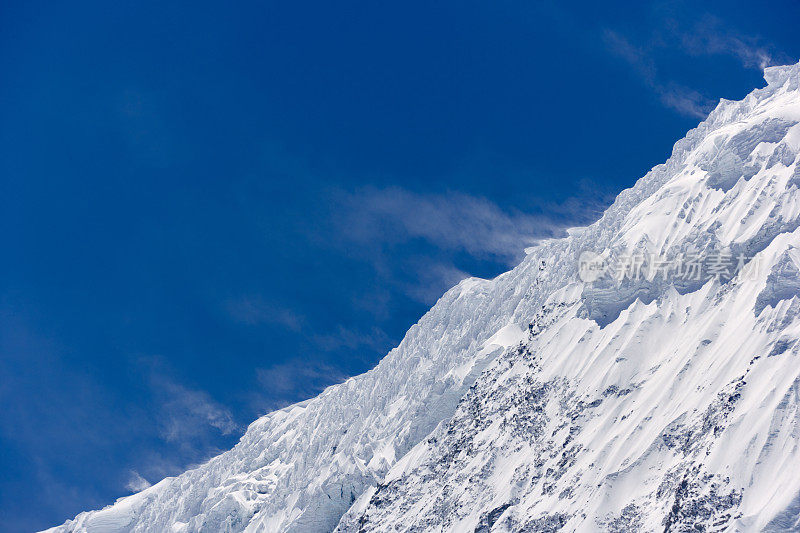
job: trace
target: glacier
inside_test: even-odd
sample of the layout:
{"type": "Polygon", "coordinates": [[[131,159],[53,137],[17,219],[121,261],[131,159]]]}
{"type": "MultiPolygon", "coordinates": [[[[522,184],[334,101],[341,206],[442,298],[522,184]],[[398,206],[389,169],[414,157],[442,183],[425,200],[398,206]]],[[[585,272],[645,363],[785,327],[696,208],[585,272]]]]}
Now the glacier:
{"type": "Polygon", "coordinates": [[[202,465],[99,510],[85,512],[48,532],[77,532],[578,531],[800,531],[800,131],[800,64],[765,68],[766,85],[739,101],[721,101],[709,117],[675,144],[670,158],[621,193],[596,223],[531,247],[518,267],[492,280],[466,279],[448,291],[373,370],[328,388],[315,398],[266,415],[252,423],[235,447],[202,465]],[[610,260],[634,254],[674,261],[692,254],[720,251],[747,260],[731,273],[688,279],[664,276],[580,278],[579,259],[586,251],[610,260]]]}

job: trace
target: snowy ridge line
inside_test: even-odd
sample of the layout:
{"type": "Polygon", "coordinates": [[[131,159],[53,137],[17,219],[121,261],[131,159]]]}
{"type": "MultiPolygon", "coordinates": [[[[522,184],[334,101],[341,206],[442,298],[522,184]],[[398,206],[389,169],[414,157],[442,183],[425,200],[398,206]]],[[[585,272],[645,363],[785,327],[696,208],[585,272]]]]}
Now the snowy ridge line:
{"type": "Polygon", "coordinates": [[[595,224],[534,247],[518,267],[490,281],[469,279],[448,291],[373,370],[325,390],[317,397],[253,421],[236,447],[200,466],[119,501],[103,510],[86,512],[49,531],[65,532],[152,531],[303,531],[406,529],[461,531],[642,529],[702,526],[750,530],[792,524],[791,507],[800,508],[800,475],[797,367],[800,305],[794,285],[800,222],[800,65],[766,68],[767,85],[738,102],[722,101],[706,120],[675,145],[671,157],[623,192],[595,224]],[[690,286],[648,282],[582,284],[576,274],[581,251],[644,252],[671,255],[691,248],[739,248],[762,258],[765,270],[753,280],[690,286]],[[734,458],[742,465],[742,474],[731,467],[734,458]]]}
{"type": "Polygon", "coordinates": [[[690,149],[663,167],[670,176],[620,220],[604,220],[582,232],[590,249],[614,254],[650,253],[671,257],[690,248],[744,250],[754,257],[731,279],[705,279],[695,286],[670,281],[605,279],[591,285],[575,281],[552,293],[532,321],[528,342],[494,361],[461,400],[455,413],[392,468],[380,484],[366,492],[339,522],[338,531],[794,531],[800,530],[800,264],[799,196],[800,106],[798,66],[768,71],[767,79],[780,85],[761,90],[739,103],[726,102],[681,145],[690,149]],[[602,226],[616,228],[604,239],[602,226]]]}

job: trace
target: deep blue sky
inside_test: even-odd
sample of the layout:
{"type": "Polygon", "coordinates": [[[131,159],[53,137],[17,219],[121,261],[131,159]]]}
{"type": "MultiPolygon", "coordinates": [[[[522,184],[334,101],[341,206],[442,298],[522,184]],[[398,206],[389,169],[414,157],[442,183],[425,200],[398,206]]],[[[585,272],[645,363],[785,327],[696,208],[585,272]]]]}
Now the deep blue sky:
{"type": "Polygon", "coordinates": [[[800,5],[795,2],[636,3],[424,2],[296,2],[177,3],[151,2],[0,2],[0,446],[0,530],[21,531],[53,525],[181,470],[231,446],[251,420],[267,411],[316,394],[322,387],[371,368],[447,287],[466,275],[493,276],[512,266],[530,240],[592,219],[611,197],[668,156],[672,146],[720,96],[736,100],[763,83],[759,64],[795,61],[800,57],[800,5]]]}

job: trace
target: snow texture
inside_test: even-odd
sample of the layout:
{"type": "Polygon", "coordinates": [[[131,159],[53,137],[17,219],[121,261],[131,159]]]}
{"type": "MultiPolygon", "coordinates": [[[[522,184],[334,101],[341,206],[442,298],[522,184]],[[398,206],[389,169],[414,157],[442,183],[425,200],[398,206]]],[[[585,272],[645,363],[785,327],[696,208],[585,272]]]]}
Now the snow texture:
{"type": "Polygon", "coordinates": [[[765,69],[767,85],[737,102],[723,100],[707,119],[676,144],[671,157],[622,193],[597,223],[531,248],[519,266],[493,280],[468,279],[448,291],[373,370],[329,388],[316,398],[269,414],[252,423],[237,446],[205,464],[96,511],[83,513],[50,532],[144,532],[505,531],[800,531],[800,163],[800,64],[765,69]],[[722,250],[749,258],[739,271],[688,281],[665,277],[581,282],[577,258],[586,250],[615,259],[635,252],[673,258],[698,251],[722,250]]]}

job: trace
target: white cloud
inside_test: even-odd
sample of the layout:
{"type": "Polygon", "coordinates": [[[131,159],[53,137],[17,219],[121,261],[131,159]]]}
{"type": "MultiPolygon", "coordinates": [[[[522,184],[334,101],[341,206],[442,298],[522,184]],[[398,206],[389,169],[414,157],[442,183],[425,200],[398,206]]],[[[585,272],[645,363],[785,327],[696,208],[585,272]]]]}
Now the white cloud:
{"type": "Polygon", "coordinates": [[[469,274],[448,263],[422,262],[416,265],[414,283],[405,283],[404,293],[413,299],[427,305],[432,305],[443,295],[444,291],[454,286],[463,279],[470,277],[469,274]]]}
{"type": "Polygon", "coordinates": [[[192,389],[177,382],[168,375],[166,362],[160,357],[142,358],[141,363],[146,368],[154,402],[158,408],[155,415],[155,424],[161,438],[168,442],[177,443],[187,451],[201,452],[201,448],[210,448],[213,435],[231,435],[240,428],[230,411],[216,401],[205,391],[192,389]]]}
{"type": "Polygon", "coordinates": [[[345,239],[362,243],[369,242],[382,242],[390,244],[415,239],[423,239],[444,250],[465,252],[479,258],[492,257],[510,264],[523,253],[524,249],[544,237],[548,237],[562,230],[565,225],[553,222],[549,217],[528,215],[517,211],[504,211],[487,199],[459,193],[433,194],[419,194],[398,188],[368,188],[343,197],[344,208],[338,222],[345,239]]]}
{"type": "Polygon", "coordinates": [[[654,91],[664,105],[688,116],[704,119],[717,102],[704,96],[698,91],[671,80],[664,80],[653,58],[657,51],[668,49],[692,56],[726,55],[737,59],[743,67],[762,69],[785,59],[783,55],[757,38],[739,33],[724,25],[721,20],[710,15],[703,15],[688,26],[671,17],[658,17],[663,22],[650,40],[640,45],[635,45],[617,31],[605,29],[603,39],[608,49],[627,63],[639,76],[644,84],[654,91]]]}
{"type": "Polygon", "coordinates": [[[664,105],[677,111],[682,114],[698,118],[705,118],[713,107],[714,102],[692,89],[673,82],[663,83],[659,80],[658,71],[647,49],[635,46],[619,33],[607,29],[604,34],[604,40],[611,51],[626,61],[640,77],[645,85],[655,92],[664,105]]]}
{"type": "Polygon", "coordinates": [[[316,346],[325,351],[334,351],[343,348],[347,348],[353,350],[363,347],[379,352],[384,352],[391,342],[388,337],[382,330],[375,328],[367,332],[352,330],[339,325],[333,332],[329,333],[311,336],[311,340],[316,346]]]}
{"type": "Polygon", "coordinates": [[[153,485],[149,482],[137,472],[134,470],[130,470],[130,476],[125,486],[126,489],[134,493],[139,492],[148,488],[153,485]]]}
{"type": "Polygon", "coordinates": [[[606,29],[603,33],[603,40],[610,51],[624,60],[632,67],[633,67],[648,85],[656,85],[657,70],[654,63],[645,49],[634,45],[620,33],[610,29],[606,29]]]}
{"type": "Polygon", "coordinates": [[[162,400],[160,421],[161,435],[169,442],[183,442],[207,432],[209,425],[223,435],[228,435],[239,429],[230,411],[212,400],[208,394],[202,391],[192,390],[163,378],[158,378],[156,382],[162,400]]]}
{"type": "Polygon", "coordinates": [[[582,190],[578,192],[580,199],[572,198],[560,204],[539,205],[535,215],[514,209],[502,209],[488,199],[457,192],[420,194],[396,187],[382,188],[370,187],[347,193],[341,192],[334,196],[333,231],[327,244],[344,250],[352,257],[357,257],[371,264],[379,281],[370,293],[356,303],[381,314],[390,299],[382,291],[398,291],[413,300],[429,305],[436,301],[445,291],[470,274],[456,264],[465,257],[512,268],[524,255],[524,250],[543,238],[565,234],[565,228],[594,221],[612,199],[594,191],[591,196],[582,190]],[[418,242],[428,246],[417,247],[418,242]]]}
{"type": "Polygon", "coordinates": [[[696,22],[689,31],[674,30],[683,50],[692,55],[727,55],[737,58],[745,68],[755,68],[761,70],[768,66],[772,65],[781,54],[777,52],[769,45],[762,42],[756,37],[740,34],[725,26],[719,18],[707,15],[696,22]]]}
{"type": "Polygon", "coordinates": [[[670,83],[665,86],[658,86],[656,89],[660,99],[663,104],[685,115],[703,119],[710,113],[714,106],[714,102],[704,96],[696,91],[680,85],[670,83]]]}
{"type": "Polygon", "coordinates": [[[298,358],[268,367],[256,369],[256,376],[262,389],[254,400],[257,409],[267,412],[283,407],[292,403],[316,396],[327,386],[344,381],[349,377],[333,366],[320,361],[298,358]]]}

